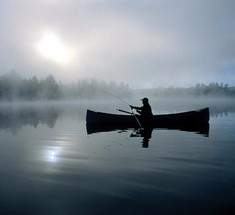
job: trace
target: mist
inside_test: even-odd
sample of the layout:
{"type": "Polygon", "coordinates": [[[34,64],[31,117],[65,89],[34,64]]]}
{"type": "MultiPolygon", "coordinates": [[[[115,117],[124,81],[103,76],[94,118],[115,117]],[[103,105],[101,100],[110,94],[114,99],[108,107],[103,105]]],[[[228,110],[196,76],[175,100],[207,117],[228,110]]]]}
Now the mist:
{"type": "MultiPolygon", "coordinates": [[[[10,133],[15,136],[25,128],[40,129],[41,127],[54,128],[60,120],[66,118],[70,120],[76,120],[81,124],[85,124],[86,118],[86,113],[87,109],[118,114],[117,108],[129,111],[129,107],[124,103],[116,99],[101,100],[96,98],[92,100],[74,101],[49,101],[19,102],[15,103],[3,102],[0,103],[0,132],[5,131],[10,133]]],[[[235,102],[230,100],[227,98],[201,98],[196,100],[191,98],[161,98],[151,97],[150,102],[154,114],[160,114],[175,113],[192,110],[199,109],[203,107],[210,107],[210,117],[217,118],[230,117],[228,116],[235,113],[235,102]]],[[[135,105],[141,105],[141,100],[134,98],[129,98],[127,101],[135,105]]]]}
{"type": "Polygon", "coordinates": [[[203,83],[207,85],[214,82],[227,83],[231,86],[235,85],[234,71],[235,35],[234,27],[235,17],[234,12],[235,4],[233,0],[175,1],[165,1],[161,0],[155,1],[103,1],[45,0],[41,1],[31,0],[14,1],[2,0],[0,11],[0,25],[1,29],[0,42],[1,53],[0,58],[0,74],[2,75],[15,68],[23,78],[30,78],[35,76],[39,79],[44,79],[51,73],[56,80],[68,83],[80,79],[92,79],[103,80],[107,82],[114,80],[118,83],[127,83],[132,88],[145,88],[168,87],[172,86],[181,87],[193,86],[197,83],[203,83]],[[46,56],[40,54],[35,47],[49,34],[53,34],[58,41],[60,48],[46,44],[45,51],[46,56]],[[71,57],[67,63],[63,64],[64,59],[58,62],[52,60],[60,58],[65,50],[71,51],[71,57]]]}
{"type": "Polygon", "coordinates": [[[235,87],[229,87],[228,84],[220,83],[211,83],[207,85],[198,83],[194,86],[185,88],[175,87],[166,87],[147,89],[134,89],[124,82],[118,83],[114,81],[107,82],[94,79],[84,79],[75,81],[69,84],[57,81],[52,75],[50,75],[44,79],[39,79],[35,76],[28,79],[23,78],[17,73],[13,71],[7,75],[0,76],[0,101],[8,101],[12,102],[17,101],[51,101],[74,100],[85,100],[100,99],[109,100],[116,99],[120,100],[125,99],[141,98],[147,96],[151,98],[176,98],[174,97],[183,98],[198,98],[202,97],[213,98],[220,98],[224,97],[231,98],[235,98],[235,87]]]}

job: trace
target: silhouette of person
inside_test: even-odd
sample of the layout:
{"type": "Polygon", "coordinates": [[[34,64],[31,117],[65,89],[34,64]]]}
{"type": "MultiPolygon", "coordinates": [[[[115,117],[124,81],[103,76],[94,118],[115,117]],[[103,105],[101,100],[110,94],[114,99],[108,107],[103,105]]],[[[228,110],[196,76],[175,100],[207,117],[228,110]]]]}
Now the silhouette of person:
{"type": "Polygon", "coordinates": [[[142,99],[143,106],[142,107],[138,107],[130,105],[131,109],[136,109],[136,111],[142,116],[140,117],[147,118],[151,118],[153,116],[151,107],[149,103],[148,98],[147,99],[146,97],[142,99]]]}

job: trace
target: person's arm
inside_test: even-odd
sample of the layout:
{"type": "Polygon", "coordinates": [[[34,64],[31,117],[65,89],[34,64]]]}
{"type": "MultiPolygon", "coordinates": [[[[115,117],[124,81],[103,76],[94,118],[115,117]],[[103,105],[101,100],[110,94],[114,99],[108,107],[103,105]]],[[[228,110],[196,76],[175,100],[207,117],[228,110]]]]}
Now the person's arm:
{"type": "Polygon", "coordinates": [[[139,107],[130,105],[131,109],[142,110],[142,107],[139,107]]]}

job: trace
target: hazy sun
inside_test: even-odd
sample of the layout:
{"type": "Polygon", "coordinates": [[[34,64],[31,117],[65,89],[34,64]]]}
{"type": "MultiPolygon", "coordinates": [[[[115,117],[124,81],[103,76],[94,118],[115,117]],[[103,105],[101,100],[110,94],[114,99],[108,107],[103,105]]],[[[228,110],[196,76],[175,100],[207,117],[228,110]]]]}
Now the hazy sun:
{"type": "Polygon", "coordinates": [[[37,44],[36,48],[43,56],[57,63],[62,63],[60,64],[66,63],[70,60],[71,56],[70,50],[66,48],[59,36],[53,33],[46,33],[37,44]]]}

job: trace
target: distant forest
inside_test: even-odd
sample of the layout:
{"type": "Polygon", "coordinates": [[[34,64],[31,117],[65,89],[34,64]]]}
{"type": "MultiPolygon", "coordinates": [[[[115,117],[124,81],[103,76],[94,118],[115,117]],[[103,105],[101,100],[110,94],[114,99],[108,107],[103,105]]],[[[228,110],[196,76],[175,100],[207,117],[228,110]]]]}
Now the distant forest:
{"type": "Polygon", "coordinates": [[[78,80],[77,82],[69,84],[64,84],[56,81],[52,75],[50,75],[44,79],[38,80],[38,78],[34,76],[33,78],[25,79],[15,72],[10,73],[0,77],[0,100],[5,101],[11,101],[22,100],[26,101],[39,100],[52,100],[75,99],[82,99],[80,98],[88,99],[100,97],[107,97],[108,94],[112,94],[125,97],[131,95],[131,91],[128,85],[123,83],[118,84],[112,81],[108,83],[104,81],[98,81],[94,79],[88,80],[89,79],[78,80]]]}
{"type": "Polygon", "coordinates": [[[149,96],[158,97],[194,96],[201,97],[201,96],[220,97],[235,97],[235,87],[229,87],[228,84],[219,83],[211,83],[207,85],[203,84],[197,84],[193,87],[185,88],[174,87],[149,89],[143,90],[134,90],[129,87],[128,84],[120,83],[119,84],[113,81],[108,83],[104,81],[100,81],[93,79],[89,80],[87,79],[79,80],[71,84],[66,84],[56,81],[52,75],[50,75],[44,79],[39,80],[35,76],[28,79],[23,78],[15,72],[10,73],[0,77],[0,101],[12,101],[21,100],[25,101],[42,100],[84,99],[101,98],[112,98],[107,94],[112,94],[116,96],[125,97],[130,97],[136,93],[144,94],[149,96]]]}
{"type": "Polygon", "coordinates": [[[179,87],[157,88],[152,89],[140,90],[142,94],[145,94],[150,95],[154,97],[235,97],[235,87],[229,87],[228,84],[213,82],[207,85],[202,83],[197,83],[195,86],[186,88],[179,87]]]}

